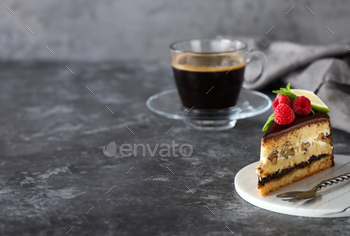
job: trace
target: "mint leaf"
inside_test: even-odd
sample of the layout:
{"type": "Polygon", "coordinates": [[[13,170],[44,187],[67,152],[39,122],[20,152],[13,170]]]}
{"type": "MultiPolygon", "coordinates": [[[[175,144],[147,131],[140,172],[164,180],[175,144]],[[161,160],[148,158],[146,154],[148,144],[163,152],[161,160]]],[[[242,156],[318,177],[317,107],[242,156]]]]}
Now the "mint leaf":
{"type": "Polygon", "coordinates": [[[290,91],[290,83],[288,83],[286,87],[287,90],[290,91]]]}
{"type": "Polygon", "coordinates": [[[287,83],[289,84],[285,87],[287,88],[280,88],[280,90],[274,90],[271,92],[278,94],[282,94],[288,96],[291,100],[292,102],[296,96],[292,93],[290,87],[290,83],[287,83]]]}
{"type": "Polygon", "coordinates": [[[290,87],[290,83],[285,87],[287,88],[280,88],[280,90],[273,90],[273,93],[282,94],[286,95],[290,93],[291,93],[290,87]]]}
{"type": "Polygon", "coordinates": [[[281,90],[274,90],[271,92],[278,94],[283,94],[285,95],[291,92],[283,88],[279,89],[281,90]]]}
{"type": "Polygon", "coordinates": [[[273,112],[268,119],[263,128],[262,131],[266,131],[269,127],[272,122],[273,120],[274,122],[274,112],[273,112]]]}

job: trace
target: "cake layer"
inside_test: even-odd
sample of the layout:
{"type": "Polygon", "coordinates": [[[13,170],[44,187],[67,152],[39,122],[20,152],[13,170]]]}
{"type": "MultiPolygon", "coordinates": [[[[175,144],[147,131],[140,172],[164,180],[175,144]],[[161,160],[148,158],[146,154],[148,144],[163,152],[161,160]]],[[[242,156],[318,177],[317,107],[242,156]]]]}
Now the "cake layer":
{"type": "Polygon", "coordinates": [[[310,157],[307,161],[303,162],[300,163],[289,168],[286,168],[280,171],[276,171],[275,173],[265,176],[267,177],[258,178],[258,185],[260,185],[264,186],[265,184],[266,183],[274,179],[280,178],[281,177],[291,172],[295,169],[300,169],[305,167],[311,163],[315,161],[319,160],[324,157],[328,156],[328,154],[323,154],[316,156],[314,155],[310,157]]]}
{"type": "Polygon", "coordinates": [[[265,185],[258,185],[257,188],[260,195],[265,195],[269,193],[277,190],[296,181],[298,181],[307,177],[313,175],[334,165],[334,159],[333,154],[329,154],[324,156],[322,154],[320,158],[317,157],[313,158],[313,161],[304,165],[299,168],[294,168],[290,171],[282,176],[276,176],[268,181],[263,184],[265,185]]]}

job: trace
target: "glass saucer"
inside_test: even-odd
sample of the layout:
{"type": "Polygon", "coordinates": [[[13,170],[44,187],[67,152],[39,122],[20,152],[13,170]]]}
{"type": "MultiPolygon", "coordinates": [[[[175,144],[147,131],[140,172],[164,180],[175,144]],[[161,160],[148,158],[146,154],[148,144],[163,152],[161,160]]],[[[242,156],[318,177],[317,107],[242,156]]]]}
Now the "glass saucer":
{"type": "Polygon", "coordinates": [[[243,89],[241,91],[236,106],[224,109],[209,110],[203,109],[196,109],[194,108],[190,109],[183,107],[177,91],[177,89],[170,89],[154,95],[148,98],[146,102],[147,107],[153,112],[159,115],[172,119],[183,120],[185,124],[192,128],[202,130],[226,130],[234,127],[238,119],[243,119],[261,114],[268,110],[271,106],[272,103],[268,96],[256,91],[243,89]]]}

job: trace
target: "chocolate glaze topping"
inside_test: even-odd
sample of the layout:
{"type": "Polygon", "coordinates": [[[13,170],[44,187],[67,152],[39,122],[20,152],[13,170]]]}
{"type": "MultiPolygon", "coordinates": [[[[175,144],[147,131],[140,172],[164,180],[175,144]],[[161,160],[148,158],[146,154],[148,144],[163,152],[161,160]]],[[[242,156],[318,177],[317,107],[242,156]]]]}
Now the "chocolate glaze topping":
{"type": "Polygon", "coordinates": [[[310,114],[306,116],[302,116],[296,115],[294,120],[291,124],[287,125],[279,125],[277,124],[273,121],[266,132],[262,138],[263,141],[286,133],[294,129],[299,128],[305,125],[320,122],[329,120],[329,117],[327,113],[317,112],[315,110],[315,115],[310,114]]]}

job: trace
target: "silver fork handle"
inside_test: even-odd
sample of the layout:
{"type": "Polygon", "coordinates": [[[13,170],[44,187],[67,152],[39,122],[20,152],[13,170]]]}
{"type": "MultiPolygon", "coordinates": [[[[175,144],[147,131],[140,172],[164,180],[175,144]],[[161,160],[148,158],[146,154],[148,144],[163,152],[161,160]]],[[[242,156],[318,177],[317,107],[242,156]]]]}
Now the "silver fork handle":
{"type": "Polygon", "coordinates": [[[336,183],[343,182],[345,180],[349,180],[350,178],[350,173],[347,173],[340,175],[336,177],[326,180],[325,180],[321,182],[317,185],[314,187],[315,191],[316,192],[329,185],[338,184],[336,183]]]}

